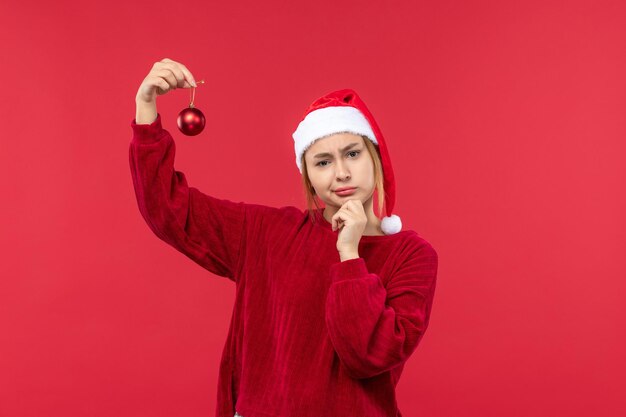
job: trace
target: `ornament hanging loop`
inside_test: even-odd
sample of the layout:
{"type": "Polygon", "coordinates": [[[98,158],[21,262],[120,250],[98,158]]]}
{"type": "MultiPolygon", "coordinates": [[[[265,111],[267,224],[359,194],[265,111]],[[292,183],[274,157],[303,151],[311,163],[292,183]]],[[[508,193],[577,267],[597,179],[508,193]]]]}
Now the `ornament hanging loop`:
{"type": "MultiPolygon", "coordinates": [[[[196,87],[192,87],[192,89],[190,93],[191,94],[190,103],[189,107],[192,108],[194,107],[195,91],[196,87]]],[[[203,80],[199,80],[201,81],[197,81],[196,84],[203,84],[206,82],[203,80]]]]}

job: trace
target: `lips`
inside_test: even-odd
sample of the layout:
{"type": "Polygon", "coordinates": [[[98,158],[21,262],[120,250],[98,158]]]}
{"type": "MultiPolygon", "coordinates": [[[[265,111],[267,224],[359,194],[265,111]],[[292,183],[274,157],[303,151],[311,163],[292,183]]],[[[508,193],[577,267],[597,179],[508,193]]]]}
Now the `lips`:
{"type": "Polygon", "coordinates": [[[343,187],[335,190],[335,193],[341,196],[344,196],[353,194],[356,190],[356,187],[348,188],[343,187]]]}

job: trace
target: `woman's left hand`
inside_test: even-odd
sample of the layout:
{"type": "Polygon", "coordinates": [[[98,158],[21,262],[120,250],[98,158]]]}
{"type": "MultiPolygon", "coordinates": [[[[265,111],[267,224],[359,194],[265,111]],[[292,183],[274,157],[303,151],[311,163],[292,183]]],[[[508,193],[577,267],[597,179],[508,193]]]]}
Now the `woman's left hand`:
{"type": "Polygon", "coordinates": [[[341,207],[331,218],[332,230],[339,230],[337,245],[337,251],[347,253],[358,253],[358,245],[367,224],[367,217],[362,202],[358,199],[353,199],[346,202],[341,207]]]}

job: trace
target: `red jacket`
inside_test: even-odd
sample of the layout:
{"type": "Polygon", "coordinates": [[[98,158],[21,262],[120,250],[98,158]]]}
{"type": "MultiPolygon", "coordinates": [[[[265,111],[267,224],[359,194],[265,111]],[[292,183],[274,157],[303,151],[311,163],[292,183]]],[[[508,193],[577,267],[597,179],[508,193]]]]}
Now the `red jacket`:
{"type": "Polygon", "coordinates": [[[429,243],[412,230],[381,236],[362,236],[358,247],[359,258],[341,261],[336,247],[337,233],[317,210],[315,223],[307,211],[289,205],[279,208],[215,198],[188,185],[184,172],[174,171],[175,143],[170,133],[162,127],[159,114],[152,124],[138,125],[132,120],[133,135],[129,151],[130,166],[139,209],[151,230],[161,239],[212,273],[230,279],[235,285],[236,296],[232,318],[220,365],[216,417],[233,417],[235,410],[244,417],[401,417],[394,391],[406,361],[415,350],[427,328],[434,295],[438,255],[429,243]]]}

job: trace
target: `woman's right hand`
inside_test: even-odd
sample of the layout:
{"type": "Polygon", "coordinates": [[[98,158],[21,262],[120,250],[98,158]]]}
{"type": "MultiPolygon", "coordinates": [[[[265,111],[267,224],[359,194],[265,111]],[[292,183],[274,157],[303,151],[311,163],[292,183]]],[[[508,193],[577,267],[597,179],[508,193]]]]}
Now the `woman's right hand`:
{"type": "Polygon", "coordinates": [[[155,104],[157,96],[165,94],[172,89],[180,88],[191,88],[197,86],[194,77],[184,64],[165,58],[153,64],[152,68],[139,87],[136,98],[137,102],[149,104],[155,104]]]}

